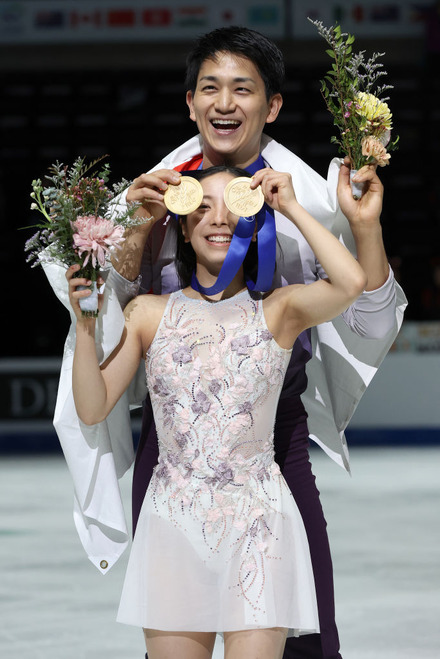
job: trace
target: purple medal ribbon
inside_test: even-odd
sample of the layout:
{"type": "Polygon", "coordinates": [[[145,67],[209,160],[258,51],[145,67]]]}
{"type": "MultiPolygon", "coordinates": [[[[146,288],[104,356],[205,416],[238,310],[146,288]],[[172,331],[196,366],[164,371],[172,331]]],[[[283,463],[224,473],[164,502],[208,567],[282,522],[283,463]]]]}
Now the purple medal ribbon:
{"type": "MultiPolygon", "coordinates": [[[[216,282],[213,286],[206,288],[199,283],[194,272],[191,283],[192,288],[206,295],[214,295],[226,289],[233,279],[241,266],[246,255],[254,232],[255,225],[257,225],[258,239],[258,270],[256,283],[249,279],[246,282],[250,291],[268,291],[271,287],[275,268],[276,252],[276,233],[274,211],[265,203],[256,216],[248,217],[240,217],[223,264],[216,282]]],[[[245,169],[252,174],[266,166],[261,154],[258,159],[245,169]]]]}

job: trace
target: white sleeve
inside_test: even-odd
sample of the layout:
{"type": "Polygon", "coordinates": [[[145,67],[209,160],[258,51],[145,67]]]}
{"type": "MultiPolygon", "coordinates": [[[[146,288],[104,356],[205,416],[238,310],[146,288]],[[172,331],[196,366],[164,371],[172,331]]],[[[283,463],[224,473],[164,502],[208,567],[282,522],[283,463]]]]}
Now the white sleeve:
{"type": "Polygon", "coordinates": [[[138,295],[142,279],[141,274],[132,282],[126,279],[114,269],[113,265],[109,270],[106,282],[106,286],[111,287],[114,291],[122,310],[125,308],[129,301],[138,295]]]}
{"type": "Polygon", "coordinates": [[[369,339],[379,339],[383,338],[391,331],[395,328],[396,320],[396,289],[393,271],[390,266],[389,276],[387,280],[380,288],[370,291],[364,291],[360,296],[342,315],[346,323],[354,333],[362,337],[369,339]]]}

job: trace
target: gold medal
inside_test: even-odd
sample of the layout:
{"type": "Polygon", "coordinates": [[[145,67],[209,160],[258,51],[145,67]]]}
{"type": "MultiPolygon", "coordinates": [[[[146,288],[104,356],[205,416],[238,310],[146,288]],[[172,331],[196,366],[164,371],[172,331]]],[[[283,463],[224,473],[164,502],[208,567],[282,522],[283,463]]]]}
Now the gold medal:
{"type": "Polygon", "coordinates": [[[179,185],[169,185],[164,194],[164,202],[167,208],[178,215],[186,215],[196,210],[201,204],[203,197],[203,190],[199,181],[192,177],[186,176],[181,176],[179,185]]]}
{"type": "Polygon", "coordinates": [[[251,178],[245,177],[237,177],[230,181],[227,185],[224,192],[224,200],[227,207],[233,214],[243,217],[249,217],[255,215],[262,207],[264,203],[264,196],[260,185],[255,189],[250,189],[251,178]]]}

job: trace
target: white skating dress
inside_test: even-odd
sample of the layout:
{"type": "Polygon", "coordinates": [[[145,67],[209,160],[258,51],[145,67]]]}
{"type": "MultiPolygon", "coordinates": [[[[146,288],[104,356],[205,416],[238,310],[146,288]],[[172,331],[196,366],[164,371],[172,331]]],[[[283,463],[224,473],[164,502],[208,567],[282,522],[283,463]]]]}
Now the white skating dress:
{"type": "Polygon", "coordinates": [[[171,294],[156,335],[146,356],[146,371],[159,441],[160,456],[143,503],[130,556],[118,614],[119,622],[160,630],[221,632],[270,627],[287,627],[290,635],[319,631],[314,582],[306,533],[294,499],[274,460],[273,429],[278,399],[291,352],[278,346],[267,328],[261,299],[246,290],[232,298],[216,302],[190,299],[181,291],[171,294]]]}

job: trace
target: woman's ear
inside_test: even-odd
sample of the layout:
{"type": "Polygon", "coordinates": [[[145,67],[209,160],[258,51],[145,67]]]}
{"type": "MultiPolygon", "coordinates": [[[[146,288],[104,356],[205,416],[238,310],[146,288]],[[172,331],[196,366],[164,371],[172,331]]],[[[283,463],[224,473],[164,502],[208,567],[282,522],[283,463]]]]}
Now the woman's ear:
{"type": "Polygon", "coordinates": [[[186,243],[190,243],[190,239],[187,231],[186,222],[186,216],[179,216],[179,223],[184,239],[185,244],[186,243]]]}

